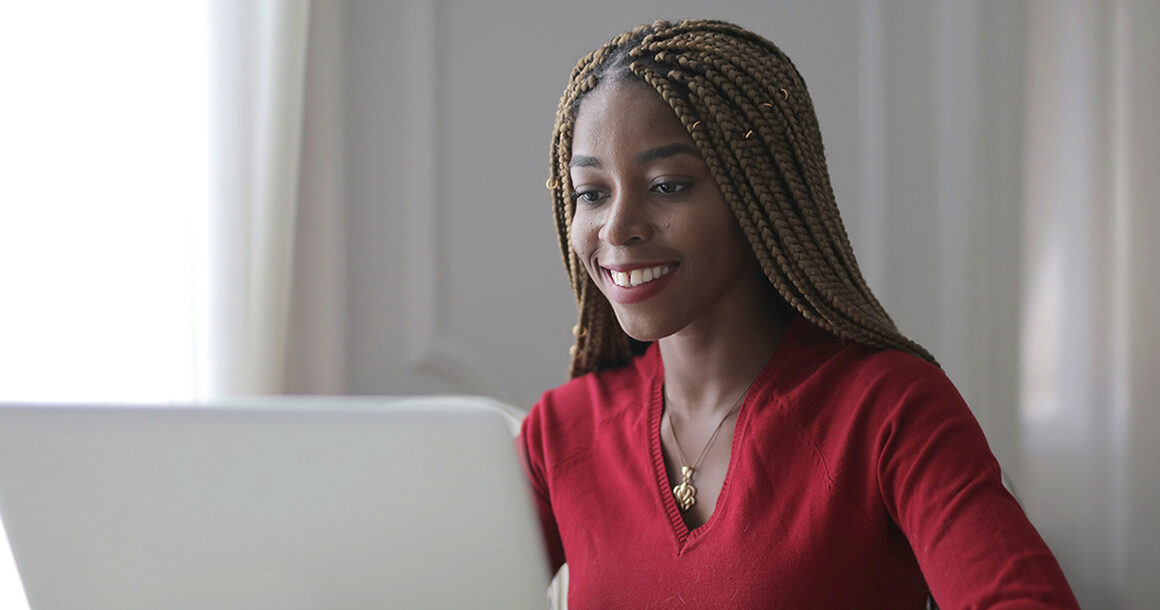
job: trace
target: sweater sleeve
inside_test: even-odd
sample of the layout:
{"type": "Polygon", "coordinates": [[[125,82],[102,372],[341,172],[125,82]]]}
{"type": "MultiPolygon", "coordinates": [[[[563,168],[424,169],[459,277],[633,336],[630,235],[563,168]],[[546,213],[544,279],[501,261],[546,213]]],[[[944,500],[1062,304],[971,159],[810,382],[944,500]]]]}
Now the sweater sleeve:
{"type": "Polygon", "coordinates": [[[544,451],[545,447],[541,404],[536,404],[521,424],[521,431],[516,441],[525,471],[528,477],[534,502],[540,521],[549,563],[550,574],[555,574],[565,562],[563,547],[557,523],[552,508],[547,480],[544,451]]]}
{"type": "Polygon", "coordinates": [[[1079,608],[1056,559],[1002,482],[999,464],[990,451],[982,431],[965,403],[942,372],[924,364],[902,383],[890,383],[883,396],[892,404],[875,440],[878,484],[885,506],[908,539],[936,603],[944,610],[975,608],[1079,608]]]}

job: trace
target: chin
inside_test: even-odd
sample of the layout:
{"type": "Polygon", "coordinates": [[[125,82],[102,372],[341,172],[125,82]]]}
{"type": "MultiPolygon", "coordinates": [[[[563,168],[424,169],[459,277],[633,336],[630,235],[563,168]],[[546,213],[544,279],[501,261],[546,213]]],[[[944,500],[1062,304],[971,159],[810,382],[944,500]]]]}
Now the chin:
{"type": "Polygon", "coordinates": [[[654,342],[673,334],[679,329],[668,328],[668,325],[655,320],[627,319],[618,312],[616,316],[621,329],[632,339],[643,342],[654,342]]]}

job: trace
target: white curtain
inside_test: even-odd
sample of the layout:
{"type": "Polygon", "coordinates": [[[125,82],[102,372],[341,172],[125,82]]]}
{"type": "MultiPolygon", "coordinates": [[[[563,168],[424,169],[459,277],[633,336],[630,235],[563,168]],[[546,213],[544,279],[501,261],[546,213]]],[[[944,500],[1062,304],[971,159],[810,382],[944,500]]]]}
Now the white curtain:
{"type": "MultiPolygon", "coordinates": [[[[4,169],[0,198],[0,400],[103,401],[184,401],[235,394],[280,393],[288,388],[285,372],[301,180],[316,204],[324,196],[315,185],[319,171],[301,172],[309,0],[270,0],[167,3],[121,0],[114,2],[42,6],[27,2],[0,8],[0,63],[7,87],[0,99],[0,164],[4,169]]],[[[28,608],[0,527],[0,608],[28,608]]],[[[327,275],[306,263],[307,277],[327,275]]],[[[318,242],[308,231],[307,246],[318,242]]]]}
{"type": "Polygon", "coordinates": [[[1160,321],[1155,314],[1160,297],[1160,248],[1156,239],[1160,219],[1160,6],[1152,2],[1038,2],[1031,4],[1027,87],[1025,259],[1022,376],[1022,438],[1024,477],[1031,482],[1025,500],[1030,514],[1051,542],[1084,605],[1102,608],[1160,608],[1160,445],[1160,321]]]}
{"type": "MultiPolygon", "coordinates": [[[[294,239],[293,274],[287,335],[284,390],[289,393],[342,394],[347,392],[346,355],[347,260],[346,211],[347,193],[345,119],[345,3],[321,2],[311,5],[303,98],[302,142],[298,181],[298,213],[294,239]]],[[[362,264],[375,267],[381,262],[368,257],[362,264]]]]}
{"type": "Polygon", "coordinates": [[[281,393],[285,387],[285,359],[293,269],[294,238],[297,215],[305,72],[310,5],[308,0],[270,0],[249,2],[217,1],[214,6],[214,80],[215,124],[213,132],[214,186],[211,212],[204,228],[202,260],[210,261],[198,279],[198,396],[205,397],[238,394],[281,393]]]}

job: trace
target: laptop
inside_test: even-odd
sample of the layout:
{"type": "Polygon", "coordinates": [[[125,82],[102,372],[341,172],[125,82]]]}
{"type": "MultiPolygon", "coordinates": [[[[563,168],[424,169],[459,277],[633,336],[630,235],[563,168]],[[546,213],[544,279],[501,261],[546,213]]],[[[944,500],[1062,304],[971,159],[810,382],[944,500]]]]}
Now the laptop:
{"type": "Polygon", "coordinates": [[[231,400],[204,406],[59,406],[0,405],[0,513],[31,609],[107,609],[544,608],[549,578],[540,532],[513,441],[511,409],[487,399],[466,397],[385,398],[301,397],[231,400]]]}

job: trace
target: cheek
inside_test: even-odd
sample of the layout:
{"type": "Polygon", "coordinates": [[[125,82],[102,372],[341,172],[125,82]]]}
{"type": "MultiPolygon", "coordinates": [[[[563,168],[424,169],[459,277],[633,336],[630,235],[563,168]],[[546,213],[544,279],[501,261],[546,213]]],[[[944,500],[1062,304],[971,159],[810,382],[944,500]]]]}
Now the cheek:
{"type": "Polygon", "coordinates": [[[591,219],[588,219],[585,214],[577,213],[573,218],[569,234],[569,241],[574,251],[583,259],[592,251],[592,224],[591,219]]]}
{"type": "Polygon", "coordinates": [[[711,266],[719,270],[735,267],[754,255],[742,230],[732,216],[718,215],[704,216],[693,223],[682,223],[682,234],[679,238],[691,248],[701,253],[700,260],[709,262],[711,266]]]}
{"type": "Polygon", "coordinates": [[[569,242],[574,252],[578,255],[582,255],[582,246],[578,238],[579,230],[574,218],[570,227],[569,234],[569,242]]]}

